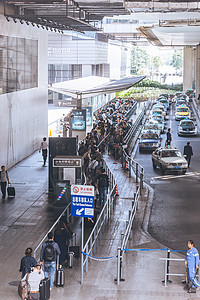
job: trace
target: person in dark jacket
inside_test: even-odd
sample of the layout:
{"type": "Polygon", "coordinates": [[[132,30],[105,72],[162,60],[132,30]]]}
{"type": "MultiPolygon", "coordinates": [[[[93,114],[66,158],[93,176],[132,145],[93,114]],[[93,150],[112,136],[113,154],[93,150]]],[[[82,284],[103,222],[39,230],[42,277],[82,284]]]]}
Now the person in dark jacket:
{"type": "Polygon", "coordinates": [[[167,134],[166,145],[169,146],[171,145],[172,138],[171,133],[171,129],[169,128],[167,132],[167,134]]]}
{"type": "Polygon", "coordinates": [[[23,278],[28,272],[31,272],[31,268],[34,267],[36,267],[37,263],[36,259],[33,257],[32,256],[32,247],[31,249],[30,247],[26,249],[25,254],[25,255],[21,260],[19,272],[23,272],[22,273],[21,277],[23,278]]]}
{"type": "Polygon", "coordinates": [[[55,232],[54,237],[55,242],[57,243],[59,247],[61,252],[59,258],[59,264],[62,265],[63,265],[66,259],[68,260],[68,254],[69,242],[73,234],[71,230],[69,229],[68,228],[63,220],[61,219],[55,232]]]}
{"type": "Polygon", "coordinates": [[[193,155],[193,150],[190,144],[190,141],[189,143],[188,141],[186,146],[184,146],[184,155],[186,155],[186,159],[188,163],[188,167],[190,167],[191,156],[193,155]]]}

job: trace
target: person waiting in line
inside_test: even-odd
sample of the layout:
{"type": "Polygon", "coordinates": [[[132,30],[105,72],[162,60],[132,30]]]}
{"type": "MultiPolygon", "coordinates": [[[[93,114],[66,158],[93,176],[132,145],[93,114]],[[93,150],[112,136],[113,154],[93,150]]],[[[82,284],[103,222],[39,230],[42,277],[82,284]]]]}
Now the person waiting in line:
{"type": "Polygon", "coordinates": [[[4,201],[5,199],[6,195],[6,191],[7,181],[9,185],[9,183],[10,183],[7,170],[6,170],[5,166],[1,166],[0,177],[1,187],[2,197],[4,201]]]}
{"type": "Polygon", "coordinates": [[[44,272],[45,278],[48,278],[49,276],[49,271],[50,273],[50,289],[52,289],[54,285],[54,280],[56,268],[57,255],[60,255],[61,252],[59,247],[57,243],[55,242],[54,241],[54,236],[52,232],[48,233],[48,241],[47,241],[43,243],[40,255],[40,264],[43,265],[44,263],[44,272]]]}
{"type": "Polygon", "coordinates": [[[34,300],[39,300],[40,298],[39,288],[40,282],[43,278],[44,280],[44,274],[40,264],[37,264],[37,265],[33,267],[32,271],[28,272],[22,279],[23,280],[27,280],[30,286],[30,295],[29,299],[34,300]]]}
{"type": "Polygon", "coordinates": [[[46,139],[47,141],[46,137],[44,137],[42,142],[41,143],[39,151],[40,153],[42,149],[42,151],[43,163],[44,161],[43,166],[45,166],[47,158],[47,149],[48,145],[46,139]]]}
{"type": "Polygon", "coordinates": [[[199,255],[198,250],[194,247],[194,243],[192,240],[188,240],[187,244],[189,249],[188,248],[186,256],[185,265],[187,270],[188,288],[188,293],[196,293],[196,289],[199,289],[200,285],[200,284],[195,277],[198,269],[199,269],[199,255]]]}
{"type": "Polygon", "coordinates": [[[191,156],[193,156],[193,150],[191,144],[190,146],[190,141],[189,143],[188,141],[186,146],[184,146],[184,155],[186,155],[186,159],[188,163],[188,169],[190,166],[191,156]]]}
{"type": "Polygon", "coordinates": [[[110,179],[109,179],[107,174],[105,173],[105,169],[103,166],[101,169],[101,174],[98,176],[97,181],[97,186],[99,193],[100,205],[103,206],[105,204],[107,196],[108,188],[110,179]]]}
{"type": "Polygon", "coordinates": [[[69,244],[69,242],[72,237],[73,234],[71,230],[66,225],[63,218],[62,217],[55,231],[54,238],[55,242],[57,243],[59,247],[61,252],[59,258],[59,264],[63,266],[66,259],[68,260],[69,258],[68,250],[70,242],[69,244]]]}
{"type": "Polygon", "coordinates": [[[25,251],[25,255],[21,260],[19,272],[23,272],[22,273],[21,277],[23,278],[27,273],[31,271],[31,268],[36,266],[37,264],[37,262],[35,258],[33,257],[32,256],[33,251],[32,248],[28,247],[25,251]]]}

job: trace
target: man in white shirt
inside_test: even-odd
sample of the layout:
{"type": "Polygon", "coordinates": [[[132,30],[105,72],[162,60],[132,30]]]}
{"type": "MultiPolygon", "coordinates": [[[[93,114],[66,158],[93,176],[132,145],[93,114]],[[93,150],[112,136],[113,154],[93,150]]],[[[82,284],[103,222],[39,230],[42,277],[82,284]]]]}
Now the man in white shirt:
{"type": "Polygon", "coordinates": [[[0,176],[1,188],[2,196],[3,200],[5,199],[6,195],[6,191],[7,181],[9,182],[7,183],[11,183],[9,181],[8,172],[6,170],[5,166],[1,166],[0,176]]]}
{"type": "Polygon", "coordinates": [[[46,137],[44,137],[42,142],[41,143],[39,151],[39,153],[42,149],[42,154],[44,163],[43,166],[45,166],[47,158],[47,149],[48,145],[46,139],[46,137]]]}

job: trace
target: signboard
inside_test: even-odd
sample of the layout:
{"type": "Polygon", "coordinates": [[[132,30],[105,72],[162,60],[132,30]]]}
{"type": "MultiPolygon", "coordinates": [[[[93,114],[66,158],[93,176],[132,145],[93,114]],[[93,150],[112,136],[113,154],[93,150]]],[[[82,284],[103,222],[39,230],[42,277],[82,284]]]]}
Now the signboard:
{"type": "Polygon", "coordinates": [[[85,110],[86,108],[86,124],[87,126],[91,126],[92,124],[92,107],[84,107],[85,110]]]}
{"type": "Polygon", "coordinates": [[[72,118],[72,130],[74,130],[85,131],[86,129],[86,110],[84,109],[74,109],[73,108],[72,113],[74,116],[72,118]]]}
{"type": "Polygon", "coordinates": [[[83,166],[81,164],[81,158],[69,158],[65,157],[67,158],[54,158],[53,161],[53,167],[65,167],[63,168],[70,167],[68,168],[73,167],[79,167],[83,166]]]}
{"type": "Polygon", "coordinates": [[[93,186],[81,185],[71,185],[71,214],[72,216],[83,217],[93,218],[94,216],[94,188],[93,186]]]}

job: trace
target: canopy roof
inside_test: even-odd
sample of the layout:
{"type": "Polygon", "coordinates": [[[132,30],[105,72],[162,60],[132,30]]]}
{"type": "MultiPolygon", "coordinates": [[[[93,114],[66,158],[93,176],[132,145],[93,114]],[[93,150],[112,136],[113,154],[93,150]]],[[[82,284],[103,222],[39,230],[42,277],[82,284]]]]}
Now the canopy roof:
{"type": "Polygon", "coordinates": [[[145,78],[147,76],[128,77],[123,79],[115,80],[111,80],[110,78],[95,76],[88,76],[90,77],[85,77],[78,79],[63,82],[54,84],[50,87],[49,86],[49,90],[70,96],[74,98],[86,98],[91,97],[97,95],[110,93],[114,92],[118,92],[129,88],[131,87],[145,78]]]}

